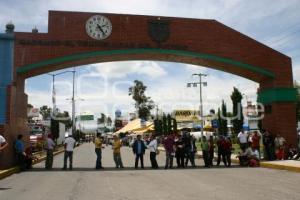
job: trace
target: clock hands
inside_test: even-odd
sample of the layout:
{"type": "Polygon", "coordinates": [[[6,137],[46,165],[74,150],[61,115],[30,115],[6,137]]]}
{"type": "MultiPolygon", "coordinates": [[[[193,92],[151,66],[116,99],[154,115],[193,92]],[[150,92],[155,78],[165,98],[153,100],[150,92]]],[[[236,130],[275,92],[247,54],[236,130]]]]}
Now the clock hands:
{"type": "MultiPolygon", "coordinates": [[[[107,34],[103,31],[103,29],[102,29],[103,26],[101,26],[98,23],[97,26],[99,30],[102,32],[103,35],[105,36],[107,34]]],[[[105,25],[104,26],[105,26],[105,25]]]]}

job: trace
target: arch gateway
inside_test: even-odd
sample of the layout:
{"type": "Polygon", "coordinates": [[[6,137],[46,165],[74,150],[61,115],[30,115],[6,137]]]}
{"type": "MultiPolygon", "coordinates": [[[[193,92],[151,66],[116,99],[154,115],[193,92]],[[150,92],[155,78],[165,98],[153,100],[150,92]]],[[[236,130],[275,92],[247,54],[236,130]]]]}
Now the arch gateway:
{"type": "MultiPolygon", "coordinates": [[[[263,127],[273,133],[279,133],[285,137],[289,143],[296,143],[296,91],[293,87],[293,80],[291,58],[264,45],[214,20],[192,19],[155,16],[130,15],[55,11],[49,11],[48,33],[28,32],[14,32],[12,27],[8,24],[6,33],[0,33],[0,133],[4,134],[11,145],[17,134],[28,132],[27,124],[27,96],[24,92],[24,82],[26,78],[60,69],[87,64],[112,61],[143,60],[171,61],[205,66],[241,76],[259,83],[258,101],[269,107],[263,119],[263,127]]],[[[14,163],[12,147],[10,152],[1,158],[0,169],[10,166],[14,163]]]]}

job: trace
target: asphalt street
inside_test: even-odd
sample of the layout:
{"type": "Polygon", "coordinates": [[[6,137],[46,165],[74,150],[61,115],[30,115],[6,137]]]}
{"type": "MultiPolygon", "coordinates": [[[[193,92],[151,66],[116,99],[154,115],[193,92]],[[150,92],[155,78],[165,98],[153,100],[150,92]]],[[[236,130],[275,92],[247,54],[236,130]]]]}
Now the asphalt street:
{"type": "MultiPolygon", "coordinates": [[[[113,160],[111,147],[109,146],[103,150],[103,170],[95,171],[95,155],[93,143],[90,144],[84,144],[77,148],[74,153],[74,167],[73,171],[62,171],[63,159],[63,154],[56,156],[54,162],[54,169],[51,171],[45,171],[43,162],[35,165],[33,170],[13,175],[0,181],[0,200],[90,200],[94,199],[113,200],[195,200],[203,199],[210,200],[282,200],[300,200],[300,194],[299,190],[300,180],[300,174],[286,171],[261,168],[242,168],[235,166],[231,168],[215,167],[208,169],[201,167],[196,168],[164,170],[164,161],[165,155],[162,151],[158,157],[158,164],[162,167],[157,170],[150,170],[149,151],[145,156],[145,170],[134,170],[134,156],[128,147],[122,147],[122,157],[125,169],[115,169],[113,160]]],[[[203,162],[199,159],[195,162],[199,166],[203,166],[203,162]]]]}

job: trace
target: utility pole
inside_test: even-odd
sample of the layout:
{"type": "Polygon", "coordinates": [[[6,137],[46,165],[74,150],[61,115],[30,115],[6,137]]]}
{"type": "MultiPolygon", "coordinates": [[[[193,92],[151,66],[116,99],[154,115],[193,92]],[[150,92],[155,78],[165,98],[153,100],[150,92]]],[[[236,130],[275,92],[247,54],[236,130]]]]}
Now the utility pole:
{"type": "Polygon", "coordinates": [[[74,67],[72,72],[73,74],[73,81],[72,96],[72,134],[74,138],[75,135],[76,126],[75,115],[75,76],[76,70],[75,72],[75,67],[74,67]]]}
{"type": "Polygon", "coordinates": [[[195,82],[187,83],[187,87],[191,87],[193,84],[193,87],[197,87],[197,85],[199,85],[200,91],[200,107],[199,111],[200,110],[201,126],[201,137],[203,136],[204,120],[203,111],[203,107],[202,90],[202,85],[205,86],[207,86],[207,82],[203,82],[202,79],[202,77],[206,77],[207,75],[208,74],[198,73],[194,73],[196,74],[192,74],[192,76],[198,76],[199,78],[199,82],[195,82]]]}
{"type": "Polygon", "coordinates": [[[71,72],[74,72],[72,71],[64,71],[59,73],[53,74],[54,73],[49,73],[46,75],[52,76],[52,105],[53,103],[52,108],[52,117],[56,116],[55,115],[56,109],[56,102],[55,98],[56,94],[55,87],[55,78],[56,76],[71,72]]]}

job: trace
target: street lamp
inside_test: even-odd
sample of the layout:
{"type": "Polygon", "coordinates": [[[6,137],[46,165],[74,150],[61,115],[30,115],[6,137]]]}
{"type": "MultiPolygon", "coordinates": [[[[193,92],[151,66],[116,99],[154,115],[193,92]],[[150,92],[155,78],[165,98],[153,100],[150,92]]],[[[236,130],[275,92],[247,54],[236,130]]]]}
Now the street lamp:
{"type": "Polygon", "coordinates": [[[49,73],[46,75],[52,76],[52,85],[53,83],[52,88],[52,105],[53,103],[52,110],[52,114],[54,117],[54,113],[56,112],[56,107],[55,103],[56,105],[55,94],[56,96],[55,89],[55,78],[56,76],[61,75],[67,73],[74,72],[72,71],[62,71],[64,72],[57,73],[53,74],[55,73],[49,73]]]}
{"type": "Polygon", "coordinates": [[[201,125],[201,138],[203,135],[204,122],[203,111],[202,94],[202,85],[205,86],[207,86],[207,82],[203,82],[202,79],[202,77],[206,77],[207,75],[208,74],[197,73],[199,74],[194,73],[196,74],[192,74],[192,76],[198,76],[199,78],[199,82],[193,82],[187,83],[187,87],[197,87],[197,85],[199,85],[200,91],[200,109],[201,125]]]}
{"type": "MultiPolygon", "coordinates": [[[[79,100],[82,101],[83,101],[85,100],[81,98],[75,99],[74,96],[74,87],[73,88],[73,94],[72,98],[68,98],[65,100],[71,100],[72,102],[72,134],[74,137],[76,127],[75,114],[76,110],[74,109],[76,109],[75,102],[79,100]]],[[[73,87],[74,85],[74,83],[73,81],[73,87]]]]}

